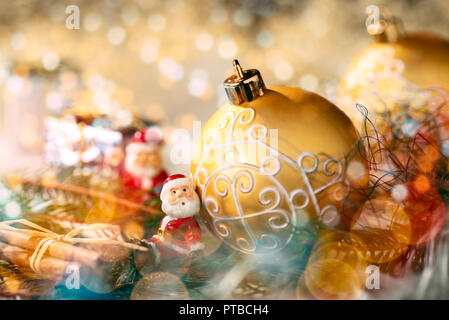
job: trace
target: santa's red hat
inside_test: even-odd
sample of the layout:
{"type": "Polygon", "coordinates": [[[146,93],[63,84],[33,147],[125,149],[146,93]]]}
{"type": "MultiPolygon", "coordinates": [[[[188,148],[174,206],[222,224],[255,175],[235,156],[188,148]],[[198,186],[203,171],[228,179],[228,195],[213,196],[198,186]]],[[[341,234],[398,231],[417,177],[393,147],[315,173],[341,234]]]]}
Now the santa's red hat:
{"type": "Polygon", "coordinates": [[[150,152],[154,150],[159,147],[163,143],[161,131],[158,127],[150,127],[150,128],[136,132],[128,145],[127,144],[126,151],[127,153],[150,152]]]}
{"type": "Polygon", "coordinates": [[[181,174],[176,174],[169,176],[164,182],[163,187],[161,191],[160,198],[162,199],[166,199],[171,188],[178,188],[184,185],[188,185],[190,188],[194,189],[194,185],[191,179],[187,178],[185,175],[181,174]]]}

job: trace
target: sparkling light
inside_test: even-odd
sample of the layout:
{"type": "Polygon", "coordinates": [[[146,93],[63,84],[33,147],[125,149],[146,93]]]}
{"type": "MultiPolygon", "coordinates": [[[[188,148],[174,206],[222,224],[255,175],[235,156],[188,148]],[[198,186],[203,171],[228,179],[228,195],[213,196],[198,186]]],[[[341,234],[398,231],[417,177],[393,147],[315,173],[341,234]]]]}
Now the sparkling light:
{"type": "Polygon", "coordinates": [[[0,203],[4,203],[9,200],[10,196],[11,196],[11,192],[6,188],[4,186],[0,185],[0,203]]]}
{"type": "Polygon", "coordinates": [[[275,76],[280,80],[285,81],[291,79],[294,73],[294,72],[293,68],[289,62],[285,61],[280,61],[275,64],[274,71],[275,76]]]}
{"type": "Polygon", "coordinates": [[[109,99],[110,97],[108,92],[104,90],[98,90],[94,92],[93,100],[94,104],[98,106],[100,105],[104,105],[109,103],[109,99]]]}
{"type": "Polygon", "coordinates": [[[202,51],[206,51],[211,49],[214,43],[214,40],[212,36],[208,33],[200,33],[196,38],[195,43],[197,48],[202,51]]]}
{"type": "Polygon", "coordinates": [[[155,61],[157,59],[159,50],[159,40],[156,38],[149,37],[151,38],[148,38],[143,41],[141,50],[140,55],[142,61],[146,63],[150,63],[155,61]]]}
{"type": "Polygon", "coordinates": [[[19,51],[24,49],[26,45],[27,41],[26,36],[22,33],[15,33],[11,38],[11,45],[13,49],[19,51]]]}
{"type": "Polygon", "coordinates": [[[81,160],[85,163],[87,163],[93,161],[98,158],[101,154],[100,150],[95,146],[91,146],[93,147],[89,148],[83,152],[81,156],[81,160]]]}
{"type": "Polygon", "coordinates": [[[83,21],[83,26],[87,31],[91,32],[95,31],[99,29],[102,23],[102,19],[100,15],[96,13],[87,13],[83,21]]]}
{"type": "Polygon", "coordinates": [[[323,83],[322,87],[323,87],[324,94],[326,98],[332,101],[335,99],[338,93],[338,80],[337,82],[334,78],[323,83]]]}
{"type": "MultiPolygon", "coordinates": [[[[154,272],[143,276],[135,286],[131,295],[131,300],[172,300],[189,299],[189,293],[184,284],[178,277],[173,274],[166,272],[154,272]]],[[[141,270],[141,269],[138,265],[138,269],[141,270]]]]}
{"type": "Polygon", "coordinates": [[[411,119],[407,119],[401,127],[401,131],[407,136],[411,137],[415,135],[418,129],[418,123],[415,121],[411,119]]]}
{"type": "Polygon", "coordinates": [[[206,92],[208,86],[206,81],[199,79],[191,79],[189,85],[189,91],[191,94],[192,95],[198,97],[202,95],[206,92]]]}
{"type": "Polygon", "coordinates": [[[126,36],[126,32],[123,28],[119,27],[113,27],[108,30],[107,37],[108,42],[112,44],[113,45],[120,45],[125,40],[126,36]]]}
{"type": "Polygon", "coordinates": [[[194,69],[191,74],[191,78],[196,78],[204,80],[207,80],[208,78],[208,74],[206,70],[200,69],[194,69]]]}
{"type": "Polygon", "coordinates": [[[174,60],[170,58],[164,58],[159,62],[158,67],[158,68],[160,72],[171,80],[175,80],[174,81],[182,79],[182,78],[184,74],[184,68],[174,60]]]}
{"type": "Polygon", "coordinates": [[[231,39],[227,38],[224,38],[226,39],[220,41],[220,43],[218,47],[219,54],[222,58],[226,59],[230,59],[235,57],[236,56],[238,52],[238,48],[236,43],[231,39]]]}
{"type": "Polygon", "coordinates": [[[96,74],[91,76],[90,76],[87,83],[90,90],[94,91],[103,89],[105,84],[105,81],[101,75],[96,74]]]}
{"type": "Polygon", "coordinates": [[[61,86],[61,91],[68,91],[75,90],[77,87],[79,78],[76,72],[67,70],[63,72],[60,76],[61,86]]]}
{"type": "Polygon", "coordinates": [[[164,15],[160,14],[152,14],[148,19],[147,23],[149,28],[153,31],[155,32],[159,32],[164,30],[166,26],[166,19],[164,15]]]}
{"type": "Polygon", "coordinates": [[[391,190],[391,195],[394,201],[398,203],[399,203],[403,201],[407,198],[408,194],[408,189],[405,185],[401,184],[397,184],[399,185],[395,185],[391,190]]]}
{"type": "Polygon", "coordinates": [[[114,107],[110,104],[99,104],[101,105],[97,105],[100,111],[106,114],[109,114],[113,112],[114,107]]]}
{"type": "Polygon", "coordinates": [[[257,36],[257,41],[260,46],[264,48],[268,48],[272,46],[274,43],[275,38],[272,32],[268,31],[260,31],[257,36]]]}
{"type": "Polygon", "coordinates": [[[61,159],[62,163],[66,166],[70,166],[74,165],[79,162],[79,160],[80,158],[78,153],[71,150],[67,148],[62,148],[61,151],[61,159]]]}
{"type": "Polygon", "coordinates": [[[46,99],[45,98],[47,108],[51,111],[55,113],[60,111],[63,106],[63,97],[60,93],[56,91],[52,91],[47,94],[46,99]]]}
{"type": "Polygon", "coordinates": [[[447,140],[443,142],[442,145],[442,150],[443,154],[447,157],[449,157],[449,140],[448,142],[447,140]]]}
{"type": "Polygon", "coordinates": [[[195,116],[191,115],[183,115],[180,120],[182,128],[183,129],[179,128],[172,130],[169,136],[169,141],[170,159],[172,163],[177,164],[187,164],[191,161],[192,157],[192,140],[189,132],[192,128],[195,116]]]}
{"type": "Polygon", "coordinates": [[[55,52],[51,51],[46,53],[45,53],[42,59],[42,64],[45,69],[49,71],[53,71],[54,70],[58,67],[60,62],[59,57],[55,52]]]}
{"type": "Polygon", "coordinates": [[[208,83],[207,80],[208,76],[206,71],[199,69],[193,71],[190,78],[189,87],[189,91],[191,95],[198,97],[202,96],[206,91],[208,87],[208,83]]]}
{"type": "Polygon", "coordinates": [[[118,109],[116,116],[118,124],[121,127],[128,127],[132,122],[133,118],[133,114],[129,111],[124,109],[120,109],[119,111],[118,109]]]}
{"type": "Polygon", "coordinates": [[[116,85],[114,81],[110,80],[105,80],[104,83],[104,90],[110,94],[114,93],[116,89],[116,85]]]}
{"type": "Polygon", "coordinates": [[[355,160],[351,160],[349,164],[347,170],[347,174],[349,179],[353,181],[358,181],[365,177],[366,173],[366,169],[364,165],[359,161],[355,160]]]}
{"type": "Polygon", "coordinates": [[[4,211],[6,215],[10,218],[18,218],[21,214],[22,210],[20,206],[17,202],[13,201],[11,202],[9,202],[5,207],[4,211]]]}
{"type": "Polygon", "coordinates": [[[7,79],[9,74],[8,75],[8,70],[3,66],[0,65],[0,85],[1,85],[6,82],[7,79]]]}
{"type": "Polygon", "coordinates": [[[315,75],[311,74],[305,74],[300,78],[299,85],[300,87],[306,90],[311,91],[316,91],[318,88],[319,83],[318,79],[315,75]]]}
{"type": "Polygon", "coordinates": [[[7,90],[11,92],[16,94],[20,92],[22,90],[24,83],[23,79],[20,77],[16,75],[13,75],[7,80],[6,85],[7,90]]]}

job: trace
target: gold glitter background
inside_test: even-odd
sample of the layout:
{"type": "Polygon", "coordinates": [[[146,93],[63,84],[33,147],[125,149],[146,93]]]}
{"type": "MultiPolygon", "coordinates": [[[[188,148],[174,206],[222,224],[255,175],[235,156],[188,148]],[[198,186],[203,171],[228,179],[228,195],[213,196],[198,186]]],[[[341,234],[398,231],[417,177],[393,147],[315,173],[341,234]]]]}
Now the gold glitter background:
{"type": "Polygon", "coordinates": [[[445,0],[374,1],[262,0],[223,1],[213,0],[145,0],[61,1],[15,0],[0,2],[0,146],[10,157],[2,157],[0,168],[4,170],[17,165],[27,165],[41,159],[43,130],[42,121],[46,115],[56,113],[73,104],[85,104],[108,109],[118,108],[128,110],[160,124],[167,140],[174,128],[183,128],[191,132],[194,119],[204,121],[226,100],[222,86],[223,81],[232,71],[231,60],[237,56],[243,67],[260,69],[267,85],[287,85],[300,86],[334,100],[339,79],[352,57],[371,41],[365,29],[366,7],[372,4],[386,6],[403,21],[406,31],[427,31],[449,38],[449,2],[445,0]],[[71,30],[66,27],[66,7],[76,4],[80,14],[80,29],[71,30]],[[21,83],[22,76],[36,75],[32,90],[21,83]],[[21,95],[28,90],[28,96],[11,104],[12,96],[21,95]]]}

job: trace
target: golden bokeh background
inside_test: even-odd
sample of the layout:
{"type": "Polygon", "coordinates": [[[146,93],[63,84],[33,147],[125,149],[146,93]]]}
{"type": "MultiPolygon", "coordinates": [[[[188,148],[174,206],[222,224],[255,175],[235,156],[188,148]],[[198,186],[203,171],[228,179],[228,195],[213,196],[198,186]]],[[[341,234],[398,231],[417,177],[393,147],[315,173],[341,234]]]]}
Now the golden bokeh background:
{"type": "Polygon", "coordinates": [[[130,111],[161,125],[168,145],[164,153],[169,171],[188,171],[188,163],[173,163],[169,161],[170,148],[178,143],[189,144],[180,136],[171,134],[174,128],[184,128],[190,133],[195,119],[204,123],[227,100],[221,83],[232,71],[231,59],[238,57],[243,67],[260,69],[267,85],[293,85],[318,93],[334,102],[340,77],[355,54],[371,42],[365,28],[366,7],[373,4],[386,6],[403,21],[406,31],[428,31],[449,39],[449,2],[445,0],[324,1],[266,0],[121,0],[83,1],[15,0],[0,2],[0,147],[4,155],[0,161],[0,172],[19,166],[36,165],[43,162],[43,119],[50,114],[57,114],[74,104],[82,104],[116,112],[119,118],[126,122],[130,111]],[[66,21],[72,11],[65,12],[70,5],[78,6],[80,15],[80,28],[71,30],[66,27],[66,21]]]}

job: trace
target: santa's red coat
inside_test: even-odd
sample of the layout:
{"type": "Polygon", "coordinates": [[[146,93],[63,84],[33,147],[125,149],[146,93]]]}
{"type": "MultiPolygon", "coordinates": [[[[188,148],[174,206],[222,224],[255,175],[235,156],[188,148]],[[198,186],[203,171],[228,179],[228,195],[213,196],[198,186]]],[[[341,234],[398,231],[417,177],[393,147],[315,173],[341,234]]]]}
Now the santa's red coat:
{"type": "Polygon", "coordinates": [[[178,218],[174,218],[167,215],[161,222],[159,227],[158,234],[152,237],[149,241],[155,251],[157,261],[160,262],[178,257],[187,255],[197,250],[203,249],[204,246],[201,242],[201,229],[194,217],[178,218]]]}

